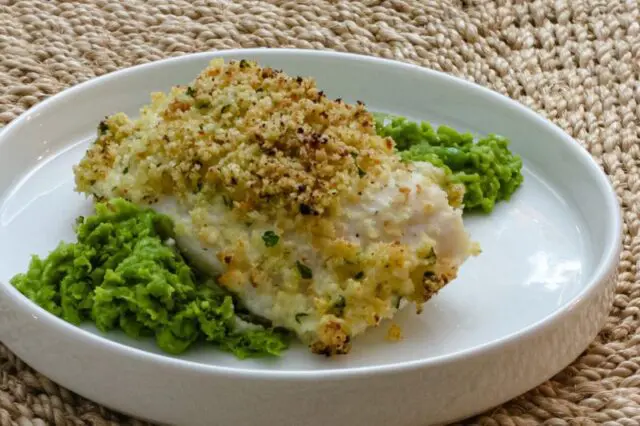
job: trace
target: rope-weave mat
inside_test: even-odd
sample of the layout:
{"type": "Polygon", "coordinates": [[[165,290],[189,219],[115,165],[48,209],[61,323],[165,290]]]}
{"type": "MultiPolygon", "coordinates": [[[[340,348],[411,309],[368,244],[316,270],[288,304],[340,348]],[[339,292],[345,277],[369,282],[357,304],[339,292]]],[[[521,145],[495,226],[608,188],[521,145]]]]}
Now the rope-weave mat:
{"type": "MultiPolygon", "coordinates": [[[[640,158],[640,7],[638,0],[502,0],[278,1],[199,0],[195,1],[132,0],[122,1],[90,0],[71,2],[40,0],[0,0],[0,125],[5,124],[42,99],[89,78],[129,66],[176,55],[207,50],[258,46],[330,49],[375,55],[408,61],[475,81],[513,98],[548,117],[587,147],[612,179],[624,210],[624,246],[614,306],[604,329],[593,344],[567,369],[536,389],[464,424],[505,425],[640,425],[640,283],[637,276],[640,253],[640,211],[638,162],[640,158]]],[[[0,343],[0,425],[99,425],[137,423],[71,393],[29,368],[0,343]]]]}

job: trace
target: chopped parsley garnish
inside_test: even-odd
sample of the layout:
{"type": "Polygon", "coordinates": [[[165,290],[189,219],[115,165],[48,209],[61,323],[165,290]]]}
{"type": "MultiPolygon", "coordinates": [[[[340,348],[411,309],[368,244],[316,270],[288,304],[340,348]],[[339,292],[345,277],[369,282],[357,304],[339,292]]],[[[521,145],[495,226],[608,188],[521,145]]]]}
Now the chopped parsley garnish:
{"type": "Polygon", "coordinates": [[[272,231],[266,231],[262,236],[262,240],[263,240],[266,247],[273,247],[277,244],[279,240],[279,236],[275,233],[272,231]]]}
{"type": "Polygon", "coordinates": [[[300,274],[303,279],[311,279],[313,276],[312,270],[309,267],[298,261],[296,261],[296,265],[298,270],[300,274]]]}
{"type": "Polygon", "coordinates": [[[196,95],[196,90],[190,86],[186,88],[186,95],[193,97],[196,95]]]}
{"type": "Polygon", "coordinates": [[[402,297],[398,296],[396,298],[395,304],[395,308],[398,309],[400,308],[401,300],[402,302],[402,297]]]}
{"type": "Polygon", "coordinates": [[[301,322],[301,319],[308,316],[310,314],[304,313],[298,313],[295,315],[295,319],[298,324],[302,323],[301,322]]]}

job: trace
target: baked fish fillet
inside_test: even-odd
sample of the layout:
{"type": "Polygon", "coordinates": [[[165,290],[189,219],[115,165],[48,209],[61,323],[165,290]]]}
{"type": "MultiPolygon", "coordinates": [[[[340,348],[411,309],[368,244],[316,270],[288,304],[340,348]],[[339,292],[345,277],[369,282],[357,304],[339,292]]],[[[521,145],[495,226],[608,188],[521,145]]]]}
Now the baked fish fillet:
{"type": "Polygon", "coordinates": [[[77,191],[103,199],[122,197],[140,205],[147,205],[175,219],[178,245],[196,265],[216,277],[219,284],[234,293],[250,311],[292,331],[316,353],[331,355],[349,352],[352,338],[396,313],[402,303],[413,302],[419,307],[452,279],[474,249],[462,221],[460,204],[464,187],[447,183],[443,172],[427,163],[403,164],[394,153],[394,141],[376,135],[373,116],[360,103],[353,105],[327,98],[312,79],[296,77],[246,61],[213,61],[189,86],[175,87],[168,94],[156,93],[135,121],[120,113],[107,117],[99,126],[99,136],[75,169],[77,191]]]}

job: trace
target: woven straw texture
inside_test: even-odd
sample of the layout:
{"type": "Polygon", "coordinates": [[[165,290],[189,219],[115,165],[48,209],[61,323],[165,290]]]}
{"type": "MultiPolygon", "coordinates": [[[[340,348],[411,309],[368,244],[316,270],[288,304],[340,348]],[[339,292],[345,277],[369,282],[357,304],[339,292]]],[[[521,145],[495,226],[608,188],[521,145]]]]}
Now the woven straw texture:
{"type": "MultiPolygon", "coordinates": [[[[640,283],[637,278],[640,255],[640,211],[638,163],[640,156],[640,5],[638,0],[569,0],[511,1],[465,0],[319,1],[188,1],[151,0],[57,2],[44,0],[14,1],[0,0],[0,125],[6,124],[26,109],[68,86],[127,66],[192,52],[240,47],[298,47],[357,52],[408,61],[475,81],[517,100],[553,120],[588,149],[611,178],[624,209],[624,247],[615,300],[608,322],[595,342],[570,367],[533,391],[463,424],[504,425],[640,425],[640,283]]],[[[0,425],[97,425],[137,423],[71,393],[29,368],[0,343],[0,425]]]]}

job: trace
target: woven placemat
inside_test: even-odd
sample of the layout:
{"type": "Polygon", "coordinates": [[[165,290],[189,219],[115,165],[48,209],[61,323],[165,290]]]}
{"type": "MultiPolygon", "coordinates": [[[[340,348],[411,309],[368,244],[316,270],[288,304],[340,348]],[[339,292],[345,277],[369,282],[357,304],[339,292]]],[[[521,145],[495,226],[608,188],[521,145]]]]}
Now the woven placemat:
{"type": "MultiPolygon", "coordinates": [[[[40,0],[18,1],[0,0],[0,124],[5,124],[42,99],[78,82],[127,66],[191,52],[240,47],[290,47],[328,49],[370,54],[417,63],[480,83],[530,106],[562,127],[589,150],[612,179],[624,209],[624,247],[614,306],[606,325],[596,341],[570,367],[536,389],[465,424],[506,425],[640,425],[640,285],[638,278],[640,212],[638,162],[640,154],[640,9],[638,0],[583,0],[503,1],[407,0],[346,2],[313,0],[309,2],[279,1],[116,1],[94,0],[69,2],[40,0]]],[[[0,343],[0,425],[96,425],[136,423],[71,393],[29,368],[0,343]]]]}

